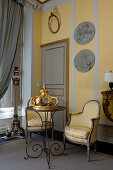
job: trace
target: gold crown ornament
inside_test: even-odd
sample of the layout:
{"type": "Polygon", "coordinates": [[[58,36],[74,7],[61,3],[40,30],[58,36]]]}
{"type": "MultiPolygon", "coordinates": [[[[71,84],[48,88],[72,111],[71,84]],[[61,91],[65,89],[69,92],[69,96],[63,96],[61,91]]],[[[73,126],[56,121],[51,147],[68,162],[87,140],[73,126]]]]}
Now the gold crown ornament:
{"type": "Polygon", "coordinates": [[[32,101],[31,102],[33,106],[34,109],[37,110],[52,110],[57,109],[57,106],[60,100],[59,99],[57,96],[49,95],[48,92],[49,94],[49,90],[46,89],[46,84],[44,84],[43,89],[40,90],[40,94],[41,92],[40,96],[35,96],[31,99],[32,101]],[[44,98],[47,102],[45,104],[44,100],[44,98]]]}

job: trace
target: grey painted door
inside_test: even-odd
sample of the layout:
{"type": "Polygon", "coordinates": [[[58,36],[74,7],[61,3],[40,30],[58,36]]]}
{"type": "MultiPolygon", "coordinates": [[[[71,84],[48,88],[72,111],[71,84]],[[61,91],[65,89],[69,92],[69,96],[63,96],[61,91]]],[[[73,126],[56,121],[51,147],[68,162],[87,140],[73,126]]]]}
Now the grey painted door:
{"type": "MultiPolygon", "coordinates": [[[[63,41],[54,42],[49,44],[42,45],[42,53],[41,76],[41,85],[43,86],[44,83],[46,83],[46,86],[49,91],[49,94],[52,95],[58,96],[60,100],[59,105],[62,106],[67,106],[68,108],[68,39],[67,39],[63,41]]],[[[54,119],[55,129],[60,130],[58,131],[63,131],[66,118],[66,112],[68,111],[59,111],[54,114],[54,119]]]]}

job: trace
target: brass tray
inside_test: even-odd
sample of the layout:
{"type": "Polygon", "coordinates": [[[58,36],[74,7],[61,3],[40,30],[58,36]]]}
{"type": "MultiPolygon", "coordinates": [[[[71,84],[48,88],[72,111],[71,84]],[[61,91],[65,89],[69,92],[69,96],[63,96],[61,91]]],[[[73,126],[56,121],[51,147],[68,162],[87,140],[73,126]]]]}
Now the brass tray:
{"type": "Polygon", "coordinates": [[[46,111],[50,110],[49,111],[58,109],[58,106],[51,106],[45,105],[39,106],[35,105],[34,104],[33,109],[38,110],[45,110],[43,111],[48,110],[46,111]]]}
{"type": "Polygon", "coordinates": [[[51,106],[45,105],[39,106],[36,105],[32,106],[33,109],[37,111],[57,111],[66,110],[67,108],[68,107],[60,106],[51,106]]]}

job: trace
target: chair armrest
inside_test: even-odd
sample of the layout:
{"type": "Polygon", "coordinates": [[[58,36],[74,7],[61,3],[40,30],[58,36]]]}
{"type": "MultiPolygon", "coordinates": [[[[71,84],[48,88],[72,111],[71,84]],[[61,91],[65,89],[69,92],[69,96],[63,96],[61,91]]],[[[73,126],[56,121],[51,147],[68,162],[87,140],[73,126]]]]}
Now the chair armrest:
{"type": "Polygon", "coordinates": [[[96,142],[97,138],[98,125],[99,123],[100,118],[92,118],[91,121],[91,128],[88,138],[88,142],[91,143],[96,142]]]}
{"type": "Polygon", "coordinates": [[[66,126],[70,126],[69,125],[71,121],[71,117],[73,116],[77,116],[83,112],[79,112],[77,113],[73,112],[68,114],[68,119],[66,125],[66,126]]]}
{"type": "Polygon", "coordinates": [[[71,119],[71,114],[68,114],[66,125],[67,126],[69,126],[71,119]]]}
{"type": "Polygon", "coordinates": [[[83,112],[79,112],[75,113],[77,112],[73,112],[69,114],[70,116],[77,115],[81,114],[83,112]]]}

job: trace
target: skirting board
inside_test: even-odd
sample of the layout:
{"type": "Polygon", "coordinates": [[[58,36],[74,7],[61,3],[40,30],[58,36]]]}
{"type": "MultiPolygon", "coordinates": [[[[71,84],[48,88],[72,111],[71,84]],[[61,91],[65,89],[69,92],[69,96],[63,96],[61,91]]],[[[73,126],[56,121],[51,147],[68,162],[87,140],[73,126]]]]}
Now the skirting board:
{"type": "MultiPolygon", "coordinates": [[[[98,129],[98,133],[97,140],[100,141],[104,142],[111,143],[113,144],[113,122],[112,122],[108,120],[100,119],[99,128],[98,129]]],[[[23,116],[22,119],[22,126],[25,130],[25,125],[26,127],[25,123],[26,121],[25,120],[25,116],[23,116]]],[[[63,133],[63,132],[57,129],[55,129],[57,133],[57,135],[61,133],[63,133]]]]}
{"type": "MultiPolygon", "coordinates": [[[[101,119],[99,124],[98,133],[97,140],[100,141],[109,143],[113,144],[113,122],[108,121],[110,120],[105,120],[101,119]]],[[[0,134],[5,133],[6,133],[7,128],[11,125],[12,118],[7,118],[9,119],[0,119],[0,134]]],[[[25,125],[26,127],[25,123],[26,122],[25,120],[25,116],[19,116],[19,120],[22,122],[21,125],[25,130],[25,125]]],[[[61,132],[59,131],[58,131],[59,133],[61,132]]]]}
{"type": "Polygon", "coordinates": [[[110,120],[100,119],[99,128],[98,129],[98,133],[97,140],[100,141],[104,142],[111,143],[113,144],[113,122],[109,121],[110,120]]]}

